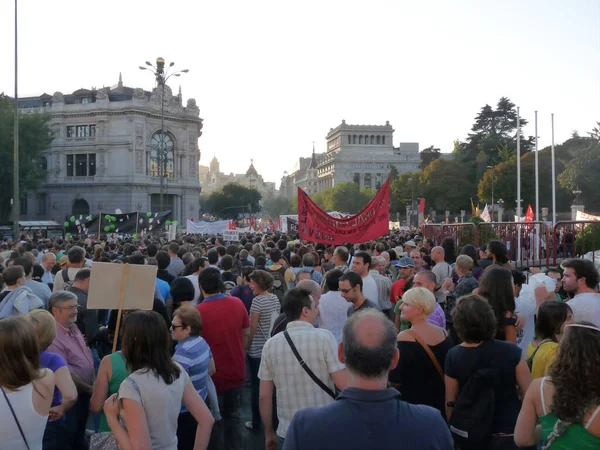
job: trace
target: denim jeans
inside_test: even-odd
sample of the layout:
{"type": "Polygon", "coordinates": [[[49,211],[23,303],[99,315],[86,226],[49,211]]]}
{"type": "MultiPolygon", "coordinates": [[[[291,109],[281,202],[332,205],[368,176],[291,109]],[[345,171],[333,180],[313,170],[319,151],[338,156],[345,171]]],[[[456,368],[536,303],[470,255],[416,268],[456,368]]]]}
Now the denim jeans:
{"type": "Polygon", "coordinates": [[[43,436],[43,450],[67,450],[70,448],[69,441],[69,437],[67,429],[67,424],[66,420],[61,420],[63,421],[48,422],[43,436]]]}
{"type": "Polygon", "coordinates": [[[210,443],[208,449],[229,450],[241,450],[244,448],[243,439],[243,432],[241,426],[241,418],[240,413],[243,385],[235,388],[217,393],[220,411],[222,419],[214,425],[210,443]]]}
{"type": "Polygon", "coordinates": [[[258,377],[258,371],[260,366],[261,358],[257,358],[249,357],[250,372],[251,378],[251,400],[252,422],[252,427],[256,430],[260,428],[261,421],[259,405],[259,395],[260,381],[258,377]]]}
{"type": "Polygon", "coordinates": [[[90,401],[91,395],[87,393],[78,393],[78,398],[75,404],[66,414],[66,423],[72,450],[87,450],[88,444],[85,434],[89,411],[90,401]]]}

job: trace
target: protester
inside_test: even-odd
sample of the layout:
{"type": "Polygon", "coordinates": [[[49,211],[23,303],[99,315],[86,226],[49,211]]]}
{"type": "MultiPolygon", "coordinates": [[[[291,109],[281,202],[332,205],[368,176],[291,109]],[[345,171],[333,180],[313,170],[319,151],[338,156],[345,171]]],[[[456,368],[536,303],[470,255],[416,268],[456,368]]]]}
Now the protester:
{"type": "Polygon", "coordinates": [[[8,317],[0,320],[0,389],[3,393],[0,397],[0,450],[41,449],[43,438],[51,407],[55,387],[54,374],[50,369],[40,367],[40,352],[38,342],[33,324],[23,317],[8,317]]]}
{"type": "Polygon", "coordinates": [[[66,414],[68,441],[73,449],[86,449],[88,444],[85,434],[91,396],[93,389],[95,374],[93,358],[82,334],[76,324],[78,312],[78,300],[75,294],[64,290],[60,290],[53,293],[49,301],[49,308],[56,322],[56,337],[50,345],[48,351],[59,355],[66,361],[73,380],[77,388],[78,395],[76,403],[66,414]]]}
{"type": "Polygon", "coordinates": [[[53,292],[66,289],[72,285],[75,276],[84,266],[86,261],[85,256],[85,250],[79,246],[73,246],[68,251],[66,257],[66,267],[62,268],[60,272],[57,273],[54,279],[53,292]]]}
{"type": "MultiPolygon", "coordinates": [[[[208,395],[207,381],[216,371],[214,360],[208,344],[202,337],[202,320],[198,311],[190,305],[185,305],[175,310],[171,327],[171,337],[177,344],[173,359],[183,367],[188,374],[195,389],[205,403],[208,395]]],[[[179,415],[177,428],[178,450],[186,450],[193,449],[196,432],[198,424],[195,418],[184,404],[179,415]]]]}
{"type": "Polygon", "coordinates": [[[580,322],[567,325],[556,361],[550,368],[548,376],[534,380],[527,391],[515,428],[515,442],[520,447],[533,446],[541,440],[544,444],[543,449],[567,449],[588,450],[600,448],[600,382],[600,329],[590,322],[580,322]],[[540,437],[538,423],[542,424],[540,437]]]}
{"type": "Polygon", "coordinates": [[[566,292],[574,297],[567,302],[573,311],[574,321],[579,321],[586,320],[592,322],[595,326],[600,327],[600,295],[597,291],[598,284],[600,280],[598,272],[592,261],[584,259],[570,259],[563,262],[561,266],[564,270],[563,277],[563,286],[566,292]]]}
{"type": "Polygon", "coordinates": [[[431,291],[422,287],[415,287],[405,293],[401,308],[403,319],[413,324],[411,329],[398,333],[398,347],[400,354],[399,364],[390,372],[389,381],[397,385],[404,401],[413,404],[421,404],[431,406],[439,410],[441,414],[445,416],[444,399],[445,390],[444,383],[443,365],[448,351],[453,345],[446,330],[428,322],[427,319],[434,310],[437,304],[431,291]]]}
{"type": "Polygon", "coordinates": [[[319,303],[320,321],[320,327],[330,331],[335,337],[337,342],[341,342],[343,327],[347,319],[348,304],[339,289],[339,281],[343,274],[342,270],[334,269],[326,273],[326,280],[327,292],[321,296],[319,303]]]}
{"type": "Polygon", "coordinates": [[[339,360],[347,366],[348,384],[336,401],[321,407],[312,407],[297,411],[292,420],[283,446],[283,450],[324,449],[400,449],[433,448],[441,450],[452,450],[452,442],[447,426],[437,411],[427,406],[410,404],[402,400],[398,391],[387,387],[388,372],[396,366],[399,357],[394,326],[382,313],[374,309],[368,309],[352,316],[345,325],[343,333],[343,342],[338,345],[339,360]]]}
{"type": "MultiPolygon", "coordinates": [[[[477,295],[470,295],[461,298],[452,313],[454,327],[462,343],[449,350],[445,361],[446,413],[455,440],[462,448],[493,449],[514,449],[513,435],[516,421],[521,405],[517,388],[525,393],[531,381],[531,375],[520,349],[513,343],[495,340],[497,323],[496,315],[490,304],[483,298],[477,295]],[[458,427],[452,417],[455,407],[468,401],[473,402],[469,408],[473,412],[476,404],[479,408],[488,406],[477,403],[478,399],[484,402],[491,399],[491,410],[484,408],[486,415],[474,417],[469,424],[471,428],[467,430],[458,427]],[[478,429],[485,433],[481,441],[470,441],[463,433],[478,429]],[[464,395],[469,397],[461,397],[464,389],[464,395]]],[[[457,419],[465,419],[461,409],[461,416],[457,419]]],[[[460,425],[466,424],[462,420],[460,425]]]]}
{"type": "Polygon", "coordinates": [[[370,254],[361,250],[355,254],[352,260],[352,271],[358,274],[362,278],[361,289],[364,295],[376,308],[381,309],[378,301],[379,295],[376,283],[370,273],[371,263],[372,263],[370,254]]]}
{"type": "Polygon", "coordinates": [[[350,270],[340,277],[339,282],[339,290],[342,296],[347,302],[351,303],[351,305],[347,307],[347,317],[349,317],[353,314],[365,308],[377,308],[376,303],[370,299],[366,298],[362,291],[363,287],[363,280],[359,274],[350,270]]]}
{"type": "Polygon", "coordinates": [[[565,328],[572,322],[573,316],[571,308],[565,303],[557,301],[548,301],[541,304],[537,312],[537,319],[535,325],[535,339],[527,346],[526,353],[526,358],[532,374],[533,378],[543,377],[547,372],[550,366],[556,358],[559,350],[559,344],[564,334],[565,328]]]}
{"type": "Polygon", "coordinates": [[[56,325],[53,316],[46,310],[37,309],[29,312],[25,317],[33,324],[37,337],[40,350],[40,368],[51,370],[54,374],[55,387],[51,407],[49,413],[49,419],[44,432],[43,445],[43,450],[63,450],[69,446],[65,415],[68,410],[74,405],[77,399],[77,391],[65,360],[59,355],[46,351],[56,336],[56,325]]]}
{"type": "Polygon", "coordinates": [[[255,295],[250,310],[250,329],[248,355],[249,364],[251,373],[251,400],[252,420],[246,423],[244,427],[257,432],[260,428],[259,392],[260,384],[258,373],[261,361],[262,350],[266,342],[270,337],[274,322],[280,313],[281,307],[279,300],[276,295],[268,292],[272,288],[274,280],[272,275],[266,271],[260,270],[255,270],[249,275],[251,289],[255,295]]]}
{"type": "Polygon", "coordinates": [[[182,403],[186,407],[198,424],[194,444],[194,449],[205,449],[208,444],[214,419],[193,385],[187,372],[170,357],[168,329],[160,315],[152,311],[140,311],[129,314],[125,322],[123,341],[123,354],[132,373],[120,386],[118,394],[114,394],[105,401],[104,408],[108,423],[120,448],[131,449],[133,440],[139,448],[165,448],[174,449],[177,445],[177,423],[182,403]],[[122,425],[119,417],[123,420],[127,428],[122,425]]]}
{"type": "Polygon", "coordinates": [[[250,313],[250,309],[255,295],[252,290],[250,286],[250,280],[249,275],[256,269],[251,265],[246,265],[242,268],[241,277],[242,279],[241,284],[232,289],[230,296],[239,298],[247,309],[248,313],[250,313]]]}
{"type": "Polygon", "coordinates": [[[280,333],[267,341],[264,346],[258,375],[260,382],[260,414],[265,428],[266,450],[274,450],[282,444],[286,437],[288,427],[296,411],[311,406],[324,406],[334,401],[332,396],[336,386],[342,390],[347,384],[345,368],[337,359],[337,343],[330,331],[314,328],[318,312],[314,301],[307,290],[300,288],[293,288],[286,293],[283,304],[283,311],[289,321],[284,333],[280,333]],[[275,431],[273,424],[273,388],[277,388],[276,404],[279,424],[275,431]],[[307,376],[307,368],[321,381],[323,388],[307,376]],[[298,356],[290,349],[291,345],[295,346],[298,356]],[[300,357],[306,363],[301,366],[300,357]],[[330,390],[328,394],[324,389],[330,390]]]}
{"type": "Polygon", "coordinates": [[[514,312],[516,307],[515,303],[513,285],[512,274],[510,270],[504,268],[495,264],[486,269],[479,282],[479,295],[487,300],[491,306],[496,316],[496,324],[497,330],[496,339],[517,343],[517,335],[516,328],[517,318],[514,312]]]}
{"type": "Polygon", "coordinates": [[[25,285],[25,273],[22,266],[14,265],[5,269],[2,275],[3,280],[7,287],[5,291],[0,294],[0,319],[11,316],[20,316],[24,315],[30,311],[36,309],[41,308],[45,305],[42,300],[34,294],[32,290],[25,285]]]}

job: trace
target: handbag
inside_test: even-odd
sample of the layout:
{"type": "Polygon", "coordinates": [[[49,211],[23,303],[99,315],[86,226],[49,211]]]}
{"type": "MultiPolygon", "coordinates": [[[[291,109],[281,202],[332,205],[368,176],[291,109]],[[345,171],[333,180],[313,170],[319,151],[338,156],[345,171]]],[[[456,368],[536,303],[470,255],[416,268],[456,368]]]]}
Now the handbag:
{"type": "Polygon", "coordinates": [[[283,333],[291,349],[301,366],[315,383],[324,391],[335,400],[337,398],[336,394],[317,377],[308,366],[302,358],[290,337],[288,332],[286,329],[283,333]]]}
{"type": "MultiPolygon", "coordinates": [[[[89,450],[119,450],[120,448],[112,430],[107,432],[102,432],[93,434],[90,438],[89,450]]],[[[142,398],[141,393],[137,384],[133,378],[129,377],[127,379],[131,384],[140,397],[140,402],[142,398]]],[[[143,402],[142,405],[143,408],[143,402]]]]}
{"type": "Polygon", "coordinates": [[[417,333],[412,330],[407,330],[408,333],[421,345],[428,355],[437,371],[444,382],[444,373],[437,359],[433,353],[430,348],[422,339],[417,333]]]}
{"type": "Polygon", "coordinates": [[[19,430],[23,440],[27,449],[28,450],[30,450],[30,448],[27,441],[21,426],[15,413],[11,403],[10,402],[6,393],[2,387],[0,385],[0,388],[8,405],[11,412],[19,430]]]}

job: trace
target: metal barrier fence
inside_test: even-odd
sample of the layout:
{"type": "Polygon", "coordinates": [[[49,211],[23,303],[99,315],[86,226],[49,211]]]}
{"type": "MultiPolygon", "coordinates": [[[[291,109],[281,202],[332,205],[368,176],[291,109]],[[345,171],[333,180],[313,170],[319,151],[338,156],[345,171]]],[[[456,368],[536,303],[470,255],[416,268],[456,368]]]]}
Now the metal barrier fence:
{"type": "Polygon", "coordinates": [[[556,266],[565,258],[581,257],[592,251],[591,258],[595,263],[596,250],[600,251],[600,221],[560,221],[553,227],[543,222],[501,222],[481,223],[476,226],[470,223],[454,224],[429,224],[423,226],[423,237],[432,239],[435,245],[440,245],[445,238],[450,237],[454,239],[457,248],[467,244],[471,244],[480,247],[494,240],[502,241],[507,248],[510,260],[515,262],[517,267],[547,266],[556,266]]]}

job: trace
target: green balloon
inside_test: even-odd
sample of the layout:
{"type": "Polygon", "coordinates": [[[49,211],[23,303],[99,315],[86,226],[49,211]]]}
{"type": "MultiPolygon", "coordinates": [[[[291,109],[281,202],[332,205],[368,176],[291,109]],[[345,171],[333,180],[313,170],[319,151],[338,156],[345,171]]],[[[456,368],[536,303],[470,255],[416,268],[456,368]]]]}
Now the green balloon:
{"type": "Polygon", "coordinates": [[[110,230],[110,226],[105,226],[104,229],[105,232],[109,232],[110,230]]]}
{"type": "Polygon", "coordinates": [[[176,225],[179,223],[176,221],[172,221],[171,224],[176,225]]]}
{"type": "Polygon", "coordinates": [[[69,238],[72,236],[71,233],[66,233],[66,237],[69,238]]]}
{"type": "Polygon", "coordinates": [[[64,222],[64,227],[67,228],[70,226],[69,222],[64,222]]]}
{"type": "Polygon", "coordinates": [[[152,218],[152,212],[148,212],[147,211],[146,216],[150,218],[151,216],[152,218]]]}
{"type": "Polygon", "coordinates": [[[113,230],[117,227],[113,224],[111,224],[110,227],[111,230],[113,230]]]}
{"type": "Polygon", "coordinates": [[[73,216],[70,217],[70,222],[75,222],[76,218],[73,216]]]}
{"type": "Polygon", "coordinates": [[[166,221],[165,224],[167,226],[171,225],[172,222],[170,221],[166,221]]]}
{"type": "Polygon", "coordinates": [[[137,234],[134,233],[132,236],[133,239],[136,239],[137,238],[137,234]]]}

